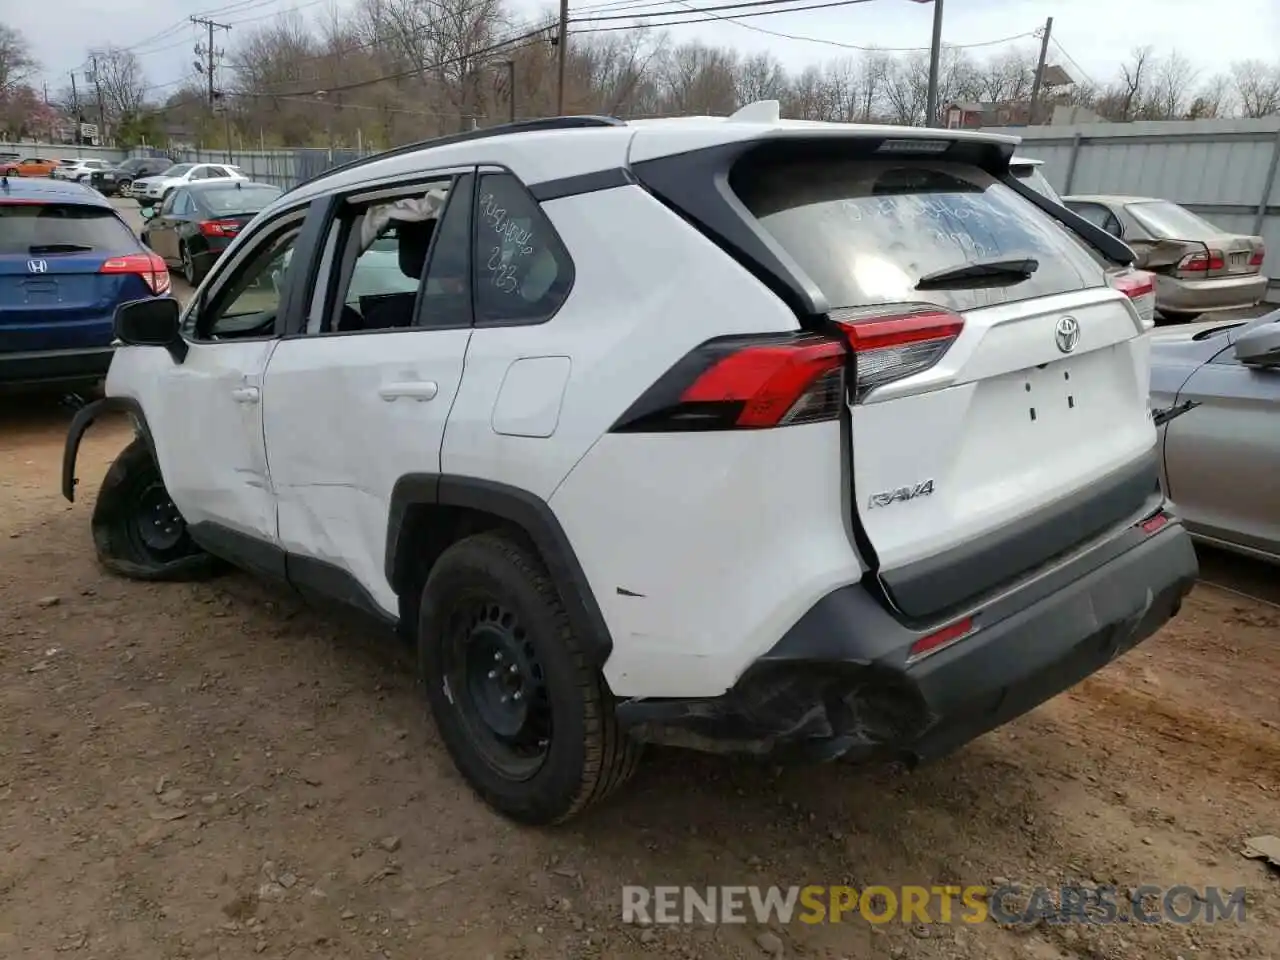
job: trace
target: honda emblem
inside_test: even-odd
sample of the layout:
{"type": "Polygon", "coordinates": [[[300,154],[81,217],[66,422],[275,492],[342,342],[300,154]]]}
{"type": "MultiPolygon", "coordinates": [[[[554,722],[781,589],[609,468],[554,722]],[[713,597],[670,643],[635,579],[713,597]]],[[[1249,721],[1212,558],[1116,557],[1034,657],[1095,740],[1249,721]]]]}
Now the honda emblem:
{"type": "Polygon", "coordinates": [[[27,262],[29,272],[35,274],[44,274],[47,270],[47,262],[42,259],[32,259],[27,262]]]}

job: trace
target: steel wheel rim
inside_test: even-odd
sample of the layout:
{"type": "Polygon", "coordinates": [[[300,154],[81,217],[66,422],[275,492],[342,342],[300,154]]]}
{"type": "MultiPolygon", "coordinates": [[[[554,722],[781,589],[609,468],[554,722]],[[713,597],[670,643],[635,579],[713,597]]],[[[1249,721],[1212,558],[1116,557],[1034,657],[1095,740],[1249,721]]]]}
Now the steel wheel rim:
{"type": "Polygon", "coordinates": [[[549,755],[553,728],[549,696],[543,667],[528,633],[514,613],[497,603],[471,596],[458,604],[446,635],[446,671],[449,696],[480,755],[491,769],[510,781],[526,781],[538,773],[549,755]]]}
{"type": "Polygon", "coordinates": [[[155,553],[161,553],[171,550],[180,544],[185,533],[185,522],[161,483],[156,482],[143,489],[133,519],[134,528],[140,542],[149,550],[155,553]]]}

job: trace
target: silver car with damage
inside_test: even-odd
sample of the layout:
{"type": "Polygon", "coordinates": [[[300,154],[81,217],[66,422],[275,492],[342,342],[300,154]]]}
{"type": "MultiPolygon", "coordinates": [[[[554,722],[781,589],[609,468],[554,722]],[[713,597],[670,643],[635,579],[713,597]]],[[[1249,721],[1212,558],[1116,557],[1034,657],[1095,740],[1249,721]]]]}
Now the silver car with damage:
{"type": "Polygon", "coordinates": [[[1135,266],[1155,274],[1157,311],[1170,321],[1187,321],[1205,313],[1250,308],[1263,301],[1269,280],[1262,270],[1266,251],[1262,237],[1228,233],[1174,202],[1162,199],[1132,196],[1075,195],[1063,198],[1067,207],[1125,242],[1136,254],[1135,266]]]}
{"type": "Polygon", "coordinates": [[[1205,322],[1158,330],[1151,334],[1151,403],[1153,416],[1160,429],[1162,481],[1191,535],[1199,542],[1280,564],[1280,309],[1253,320],[1205,322]]]}

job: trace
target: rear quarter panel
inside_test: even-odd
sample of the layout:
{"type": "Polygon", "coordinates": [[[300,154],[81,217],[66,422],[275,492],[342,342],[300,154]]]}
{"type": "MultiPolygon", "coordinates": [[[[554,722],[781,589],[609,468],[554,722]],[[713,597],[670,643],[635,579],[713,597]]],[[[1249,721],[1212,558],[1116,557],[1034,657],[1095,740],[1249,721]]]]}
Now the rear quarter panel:
{"type": "Polygon", "coordinates": [[[713,336],[798,330],[796,315],[748,272],[640,187],[626,186],[542,204],[575,259],[576,283],[562,310],[546,325],[475,329],[466,358],[466,371],[445,431],[442,471],[494,480],[530,491],[549,502],[577,555],[612,634],[614,649],[604,673],[618,695],[698,696],[722,693],[748,663],[766,649],[826,591],[857,580],[863,572],[842,520],[847,476],[838,422],[762,431],[685,435],[609,434],[610,427],[635,399],[690,350],[713,336]],[[540,357],[569,358],[568,373],[553,434],[544,438],[499,435],[491,425],[500,390],[514,361],[540,357]]]}

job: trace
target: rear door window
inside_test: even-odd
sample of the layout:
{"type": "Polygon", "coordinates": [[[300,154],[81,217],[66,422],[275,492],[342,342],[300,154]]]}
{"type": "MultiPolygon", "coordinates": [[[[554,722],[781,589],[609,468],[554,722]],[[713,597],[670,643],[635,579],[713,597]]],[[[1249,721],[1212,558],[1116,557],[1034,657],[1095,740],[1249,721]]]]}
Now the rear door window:
{"type": "Polygon", "coordinates": [[[735,170],[731,185],[750,212],[819,287],[833,308],[925,300],[957,311],[1079,290],[1106,284],[1104,271],[1093,255],[1053,220],[1017,193],[977,167],[963,163],[910,159],[850,160],[824,159],[753,163],[746,171],[735,170]],[[1039,264],[1029,277],[995,286],[917,290],[915,285],[926,275],[983,261],[1033,259],[1039,264]]]}
{"type": "Polygon", "coordinates": [[[0,204],[0,255],[101,251],[105,253],[133,252],[139,245],[126,225],[109,209],[73,204],[0,204]]]}

